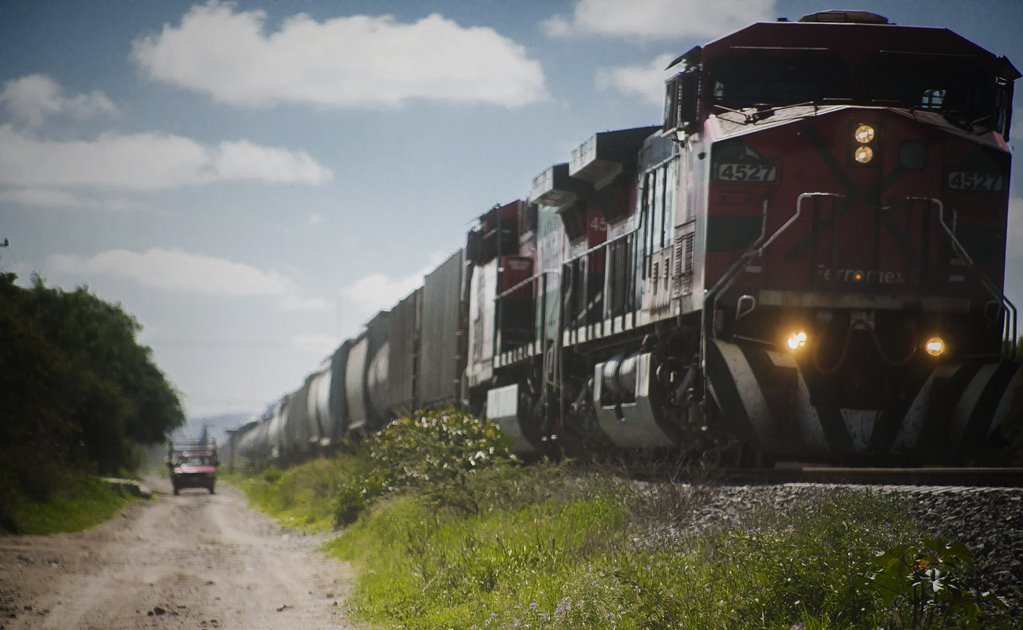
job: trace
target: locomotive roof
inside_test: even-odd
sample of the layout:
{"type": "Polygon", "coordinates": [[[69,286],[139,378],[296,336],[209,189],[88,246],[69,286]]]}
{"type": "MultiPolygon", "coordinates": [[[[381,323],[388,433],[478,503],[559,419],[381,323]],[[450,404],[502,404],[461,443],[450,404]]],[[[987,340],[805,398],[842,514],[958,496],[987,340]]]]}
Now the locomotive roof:
{"type": "MultiPolygon", "coordinates": [[[[973,57],[986,72],[1012,80],[1019,77],[1019,73],[1005,57],[998,57],[977,44],[946,28],[844,22],[763,22],[754,24],[704,45],[700,54],[704,64],[722,56],[736,54],[775,51],[831,52],[851,64],[880,53],[936,55],[955,57],[973,57]]],[[[683,56],[689,57],[695,50],[683,56]]]]}

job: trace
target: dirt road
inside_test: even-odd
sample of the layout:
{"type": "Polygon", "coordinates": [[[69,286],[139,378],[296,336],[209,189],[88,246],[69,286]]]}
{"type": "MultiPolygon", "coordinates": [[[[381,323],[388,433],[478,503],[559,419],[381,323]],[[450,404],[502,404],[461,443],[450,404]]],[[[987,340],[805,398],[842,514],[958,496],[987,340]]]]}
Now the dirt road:
{"type": "Polygon", "coordinates": [[[243,494],[223,485],[213,497],[202,491],[187,491],[172,497],[168,481],[150,480],[155,498],[130,506],[119,518],[85,532],[41,537],[0,537],[0,628],[239,628],[356,628],[344,616],[344,600],[351,578],[346,567],[316,551],[323,538],[281,530],[270,518],[247,508],[243,494]]]}

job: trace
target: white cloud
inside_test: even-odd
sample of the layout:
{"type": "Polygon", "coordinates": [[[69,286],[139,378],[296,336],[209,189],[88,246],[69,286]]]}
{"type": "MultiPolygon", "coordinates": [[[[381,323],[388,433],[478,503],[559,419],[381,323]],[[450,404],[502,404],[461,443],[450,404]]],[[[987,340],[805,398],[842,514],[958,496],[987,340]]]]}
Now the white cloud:
{"type": "Polygon", "coordinates": [[[213,168],[217,179],[256,179],[273,183],[299,182],[317,184],[321,183],[331,178],[331,173],[319,164],[305,152],[295,151],[277,147],[265,147],[243,140],[234,142],[223,142],[212,152],[213,168]]]}
{"type": "Polygon", "coordinates": [[[382,273],[376,273],[365,276],[343,290],[343,295],[357,305],[364,313],[371,313],[381,310],[389,309],[401,299],[410,293],[422,283],[425,272],[419,272],[402,277],[394,278],[382,273]]]}
{"type": "Polygon", "coordinates": [[[280,310],[291,312],[329,312],[333,307],[330,303],[321,298],[304,298],[293,295],[287,295],[279,305],[280,310]]]}
{"type": "Polygon", "coordinates": [[[39,126],[50,116],[66,114],[79,119],[100,115],[117,115],[118,109],[103,92],[97,90],[68,97],[62,96],[62,87],[46,74],[34,74],[5,82],[4,87],[0,94],[0,105],[14,117],[32,126],[39,126]]]}
{"type": "Polygon", "coordinates": [[[79,192],[73,193],[62,190],[42,188],[18,188],[6,190],[0,190],[0,202],[8,202],[19,206],[39,208],[80,209],[101,210],[119,212],[132,212],[147,211],[151,209],[144,204],[121,198],[102,198],[86,195],[79,192]]]}
{"type": "Polygon", "coordinates": [[[128,135],[104,134],[91,141],[52,141],[39,139],[16,131],[8,125],[0,126],[0,185],[27,188],[51,188],[80,187],[135,190],[152,190],[233,180],[258,180],[270,183],[293,183],[319,184],[332,178],[332,173],[303,151],[257,145],[248,141],[222,142],[216,145],[204,145],[188,138],[160,133],[143,133],[128,135]]]}
{"type": "Polygon", "coordinates": [[[543,22],[541,26],[550,37],[565,37],[575,35],[593,35],[626,38],[638,37],[651,38],[673,38],[691,36],[715,37],[757,21],[769,21],[773,19],[775,0],[717,0],[710,2],[699,0],[633,0],[627,3],[616,0],[577,0],[571,18],[555,15],[543,22]]]}
{"type": "Polygon", "coordinates": [[[430,256],[430,262],[420,270],[402,277],[395,278],[382,273],[374,273],[361,278],[341,291],[343,296],[352,302],[362,314],[368,315],[381,310],[390,309],[400,300],[422,285],[425,275],[434,269],[447,258],[443,253],[435,252],[430,256]]]}
{"type": "Polygon", "coordinates": [[[177,293],[190,293],[244,296],[268,295],[273,296],[288,296],[291,283],[286,277],[272,270],[262,270],[245,264],[175,249],[152,248],[140,253],[121,249],[105,251],[88,258],[75,255],[51,255],[46,266],[55,271],[72,275],[103,276],[127,280],[144,287],[177,293]]]}
{"type": "Polygon", "coordinates": [[[464,27],[436,13],[411,24],[397,23],[392,16],[349,16],[318,22],[302,12],[283,21],[277,31],[267,32],[265,11],[243,11],[215,2],[190,8],[177,26],[165,24],[160,33],[135,40],[131,57],[152,78],[212,96],[217,101],[239,106],[269,106],[287,102],[309,104],[327,108],[397,106],[412,98],[454,103],[486,103],[515,108],[548,98],[542,69],[538,61],[529,59],[524,48],[488,27],[464,27]]]}
{"type": "Polygon", "coordinates": [[[323,222],[323,216],[318,213],[312,213],[307,217],[307,222],[310,226],[314,226],[319,225],[323,222]]]}
{"type": "Polygon", "coordinates": [[[599,89],[616,91],[627,96],[636,96],[653,105],[663,105],[665,92],[664,82],[667,77],[665,69],[674,57],[670,53],[658,57],[649,64],[644,66],[628,66],[598,69],[596,77],[596,84],[599,89]]]}
{"type": "Polygon", "coordinates": [[[340,343],[339,339],[331,335],[313,334],[303,334],[292,337],[291,342],[292,347],[299,351],[312,354],[325,355],[332,353],[340,343]]]}
{"type": "Polygon", "coordinates": [[[332,311],[334,305],[322,298],[297,296],[293,279],[277,271],[261,269],[242,263],[176,249],[152,248],[141,253],[122,249],[109,250],[90,257],[57,254],[49,257],[47,267],[49,271],[78,276],[115,278],[129,281],[142,287],[180,294],[201,294],[225,296],[263,296],[280,298],[276,305],[278,310],[293,313],[319,313],[332,311]]]}

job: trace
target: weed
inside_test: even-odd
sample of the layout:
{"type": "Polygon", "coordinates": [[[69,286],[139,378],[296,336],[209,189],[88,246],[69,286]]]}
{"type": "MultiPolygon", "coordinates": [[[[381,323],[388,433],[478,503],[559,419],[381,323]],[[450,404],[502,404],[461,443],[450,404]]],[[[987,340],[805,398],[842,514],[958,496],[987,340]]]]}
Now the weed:
{"type": "Polygon", "coordinates": [[[879,554],[872,561],[872,571],[865,576],[864,584],[879,596],[888,610],[888,626],[896,628],[924,628],[933,626],[979,628],[983,603],[995,609],[1005,609],[1004,601],[988,592],[981,593],[967,586],[965,581],[973,572],[973,557],[962,543],[949,543],[936,539],[925,539],[919,542],[894,546],[879,554]]]}

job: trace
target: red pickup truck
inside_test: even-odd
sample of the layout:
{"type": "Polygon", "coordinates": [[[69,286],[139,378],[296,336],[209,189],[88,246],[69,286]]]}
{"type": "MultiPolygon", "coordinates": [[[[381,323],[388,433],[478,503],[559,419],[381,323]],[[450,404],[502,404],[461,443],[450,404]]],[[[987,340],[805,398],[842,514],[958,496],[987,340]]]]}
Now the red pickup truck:
{"type": "Polygon", "coordinates": [[[168,455],[167,462],[174,494],[178,495],[183,488],[206,488],[210,494],[214,494],[218,462],[216,446],[215,441],[211,443],[201,442],[179,443],[172,443],[168,445],[168,455]]]}

